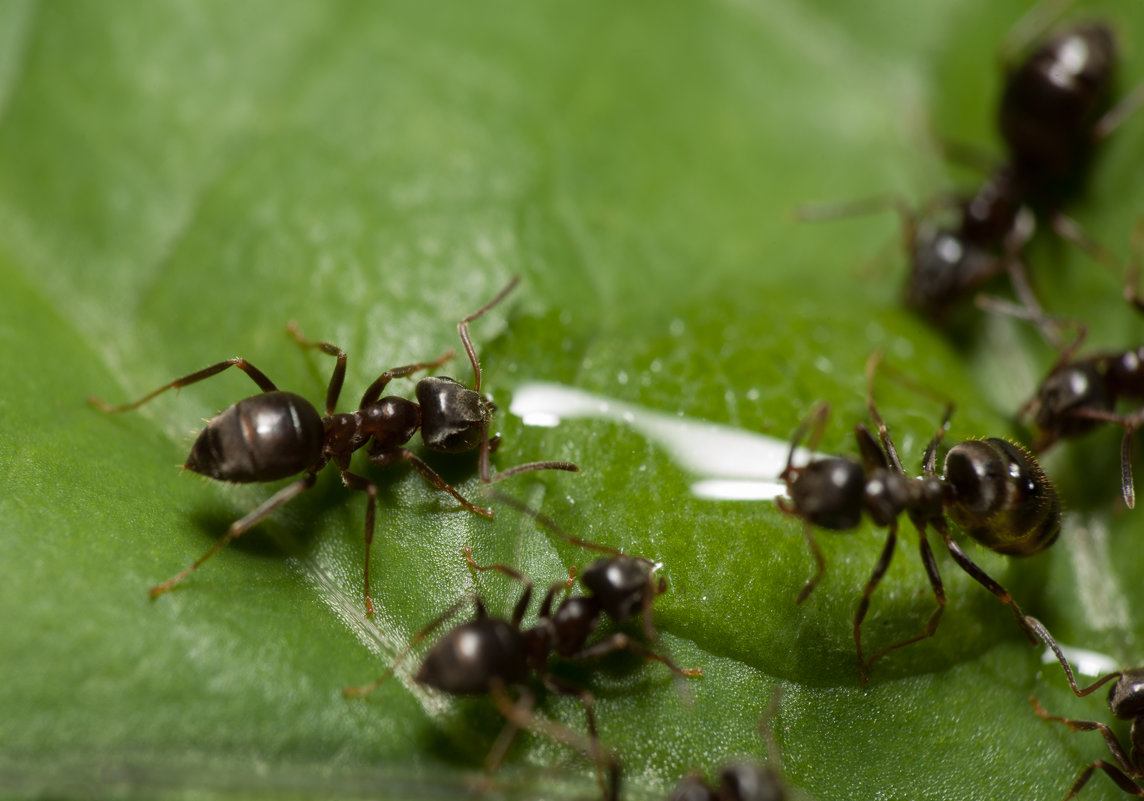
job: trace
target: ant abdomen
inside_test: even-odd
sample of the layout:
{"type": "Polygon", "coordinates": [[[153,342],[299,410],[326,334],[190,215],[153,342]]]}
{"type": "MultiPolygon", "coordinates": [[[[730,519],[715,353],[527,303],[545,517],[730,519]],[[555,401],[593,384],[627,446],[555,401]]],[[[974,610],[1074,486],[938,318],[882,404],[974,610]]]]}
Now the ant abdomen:
{"type": "Polygon", "coordinates": [[[415,676],[418,683],[455,695],[476,695],[490,692],[492,681],[508,684],[524,683],[530,673],[526,642],[519,630],[506,621],[494,618],[482,617],[464,624],[447,633],[430,650],[415,676]]]}
{"type": "Polygon", "coordinates": [[[1032,555],[1051,545],[1057,538],[1060,528],[1060,504],[1055,489],[1033,456],[1026,450],[1002,438],[963,441],[952,448],[945,459],[944,476],[950,495],[947,509],[950,516],[969,536],[994,551],[1009,555],[1032,555]]]}
{"type": "Polygon", "coordinates": [[[1093,140],[1093,127],[1106,104],[1114,66],[1115,42],[1111,30],[1104,24],[1088,24],[1070,29],[1047,41],[1008,78],[1000,107],[1000,129],[1010,149],[1015,167],[1022,176],[1055,179],[1075,174],[1088,154],[1093,140]]]}
{"type": "Polygon", "coordinates": [[[416,394],[421,410],[421,429],[422,439],[426,446],[435,451],[449,453],[458,453],[470,451],[480,447],[482,438],[492,415],[491,405],[479,393],[448,377],[429,377],[417,382],[416,394]]]}
{"type": "Polygon", "coordinates": [[[271,391],[245,399],[229,407],[211,419],[195,441],[185,464],[185,468],[217,480],[241,483],[273,481],[295,475],[313,465],[321,456],[323,444],[323,424],[321,416],[309,401],[293,393],[281,391],[271,391]]]}

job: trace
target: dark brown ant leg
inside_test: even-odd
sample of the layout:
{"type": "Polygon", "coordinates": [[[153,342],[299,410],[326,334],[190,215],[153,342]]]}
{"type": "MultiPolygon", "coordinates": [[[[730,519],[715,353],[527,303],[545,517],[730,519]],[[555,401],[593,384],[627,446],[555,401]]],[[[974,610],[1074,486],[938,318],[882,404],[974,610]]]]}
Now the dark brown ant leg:
{"type": "Polygon", "coordinates": [[[366,389],[358,408],[362,408],[378,401],[388,383],[395,378],[407,377],[421,370],[431,370],[437,368],[455,355],[454,350],[448,350],[435,360],[428,362],[421,362],[391,369],[383,373],[366,389]]]}
{"type": "Polygon", "coordinates": [[[453,604],[441,614],[417,632],[413,636],[394,660],[390,668],[377,679],[367,685],[357,686],[347,686],[343,688],[343,696],[348,697],[359,697],[367,695],[375,690],[395,674],[396,670],[416,645],[431,633],[454,616],[465,605],[471,602],[475,602],[477,610],[477,618],[483,618],[488,616],[480,599],[472,596],[466,596],[453,604]]]}
{"type": "Polygon", "coordinates": [[[336,357],[336,364],[327,388],[326,405],[326,416],[335,414],[338,399],[344,383],[347,361],[347,355],[340,347],[325,341],[310,341],[302,335],[296,322],[291,320],[287,326],[287,331],[301,347],[318,349],[327,354],[336,357]]]}
{"type": "Polygon", "coordinates": [[[1125,415],[1093,409],[1077,409],[1072,412],[1071,416],[1111,423],[1124,427],[1124,433],[1121,444],[1122,496],[1128,509],[1134,508],[1135,500],[1133,472],[1131,462],[1131,438],[1136,431],[1144,421],[1144,406],[1130,414],[1125,415]]]}
{"type": "Polygon", "coordinates": [[[1022,610],[1006,589],[986,573],[970,559],[952,537],[944,520],[939,517],[932,521],[934,528],[938,531],[951,555],[962,569],[996,596],[1004,603],[1010,607],[1018,623],[1031,643],[1035,644],[1037,640],[1034,632],[1029,625],[1022,610]]]}
{"type": "Polygon", "coordinates": [[[480,447],[478,460],[480,477],[483,483],[488,484],[497,482],[521,473],[538,470],[562,470],[570,472],[580,472],[578,466],[570,462],[558,461],[546,461],[522,464],[500,472],[494,476],[491,472],[490,454],[495,449],[493,445],[495,441],[489,439],[487,425],[482,430],[482,439],[480,447]]]}
{"type": "Polygon", "coordinates": [[[1126,120],[1130,117],[1144,105],[1144,84],[1140,84],[1100,118],[1093,128],[1092,134],[1094,142],[1099,142],[1110,135],[1126,120]]]}
{"type": "Polygon", "coordinates": [[[152,588],[149,595],[153,599],[173,588],[198,568],[208,559],[239,536],[261,521],[276,509],[289,501],[302,492],[314,486],[316,479],[316,473],[312,472],[281,489],[245,516],[233,522],[224,536],[202,556],[189,567],[165,582],[152,588]]]}
{"type": "MultiPolygon", "coordinates": [[[[1027,616],[1026,621],[1029,627],[1055,655],[1064,670],[1069,684],[1074,694],[1080,697],[1087,696],[1108,682],[1121,676],[1121,672],[1117,671],[1098,678],[1094,683],[1082,689],[1078,687],[1075,678],[1074,671],[1059,646],[1043,624],[1035,618],[1027,616]]],[[[1036,707],[1036,699],[1032,699],[1036,707]]]]}
{"type": "Polygon", "coordinates": [[[178,378],[133,402],[120,405],[109,405],[93,395],[88,398],[88,403],[107,413],[117,413],[135,409],[162,393],[171,389],[177,389],[209,378],[233,366],[237,367],[246,373],[259,387],[264,392],[276,391],[277,387],[267,376],[242,357],[236,357],[208,367],[194,373],[178,378]]]}
{"type": "Polygon", "coordinates": [[[688,669],[681,668],[668,658],[631,639],[628,635],[622,632],[616,632],[609,637],[585,647],[568,658],[577,660],[597,658],[621,650],[626,650],[649,661],[659,661],[675,672],[682,676],[693,677],[702,675],[702,668],[688,669]]]}
{"type": "Polygon", "coordinates": [[[801,604],[811,595],[826,572],[826,566],[823,554],[814,536],[812,527],[809,523],[804,521],[803,529],[805,538],[816,564],[816,572],[800,592],[796,599],[796,604],[801,604]]]}
{"type": "Polygon", "coordinates": [[[893,520],[889,525],[885,544],[872,573],[865,586],[853,620],[853,634],[855,642],[860,680],[862,684],[868,683],[868,665],[864,658],[861,637],[861,627],[869,607],[871,596],[883,578],[891,562],[896,545],[897,537],[897,521],[893,520]]]}
{"type": "Polygon", "coordinates": [[[603,750],[600,745],[595,721],[593,698],[589,692],[544,674],[543,680],[546,687],[555,693],[579,697],[585,709],[588,720],[589,736],[585,737],[563,726],[539,717],[532,712],[531,706],[523,707],[520,702],[514,703],[500,682],[495,682],[490,691],[496,707],[509,724],[518,729],[525,729],[541,733],[576,750],[591,756],[596,764],[598,782],[607,801],[617,801],[619,767],[614,755],[603,750]],[[602,765],[605,760],[608,764],[608,779],[605,780],[602,765]]]}
{"type": "Polygon", "coordinates": [[[489,518],[493,518],[493,512],[488,509],[476,506],[461,495],[427,464],[412,452],[404,448],[394,448],[369,455],[370,461],[380,467],[389,466],[399,460],[408,461],[423,477],[437,488],[448,493],[464,507],[473,513],[489,518]]]}
{"type": "Polygon", "coordinates": [[[1096,760],[1083,769],[1074,783],[1064,801],[1075,797],[1090,778],[1095,769],[1099,769],[1105,772],[1120,789],[1129,794],[1138,797],[1144,797],[1144,788],[1137,784],[1123,772],[1103,760],[1096,760]]]}
{"type": "Polygon", "coordinates": [[[375,519],[378,490],[376,484],[361,476],[350,472],[343,468],[341,472],[343,483],[347,488],[365,492],[368,496],[366,512],[365,529],[365,547],[363,584],[366,615],[372,618],[374,611],[370,588],[370,566],[371,548],[375,531],[375,519]]]}
{"type": "Polygon", "coordinates": [[[1066,726],[1073,732],[1094,731],[1099,731],[1103,737],[1110,752],[1117,763],[1120,769],[1134,776],[1139,777],[1141,773],[1133,768],[1131,761],[1112,730],[1106,724],[1095,721],[1071,719],[1048,714],[1034,696],[1030,696],[1030,700],[1037,715],[1047,721],[1060,723],[1066,726]]]}
{"type": "MultiPolygon", "coordinates": [[[[471,548],[464,546],[462,551],[470,568],[477,571],[494,571],[499,572],[524,584],[524,590],[514,609],[511,620],[513,627],[518,629],[530,602],[533,590],[533,582],[517,570],[500,563],[484,566],[478,564],[472,559],[471,548]]],[[[541,617],[546,617],[554,596],[559,587],[563,586],[564,582],[557,582],[552,585],[544,597],[541,607],[541,617]]]]}
{"type": "Polygon", "coordinates": [[[463,318],[458,324],[458,332],[466,352],[470,359],[474,372],[474,391],[480,392],[481,378],[481,370],[468,330],[468,324],[482,316],[502,301],[515,287],[519,282],[519,276],[512,278],[508,284],[490,301],[475,312],[463,318]]]}
{"type": "Polygon", "coordinates": [[[934,556],[926,535],[924,522],[913,521],[919,533],[919,550],[921,559],[934,594],[936,605],[928,620],[924,632],[888,646],[875,653],[866,663],[864,672],[867,677],[874,663],[887,654],[897,649],[934,636],[944,611],[947,602],[943,584],[934,556]]]}
{"type": "Polygon", "coordinates": [[[886,424],[877,409],[874,399],[874,381],[875,375],[882,358],[882,351],[876,350],[868,359],[866,365],[867,399],[868,412],[877,427],[880,441],[885,451],[891,467],[894,471],[900,474],[905,474],[901,461],[886,424]]]}

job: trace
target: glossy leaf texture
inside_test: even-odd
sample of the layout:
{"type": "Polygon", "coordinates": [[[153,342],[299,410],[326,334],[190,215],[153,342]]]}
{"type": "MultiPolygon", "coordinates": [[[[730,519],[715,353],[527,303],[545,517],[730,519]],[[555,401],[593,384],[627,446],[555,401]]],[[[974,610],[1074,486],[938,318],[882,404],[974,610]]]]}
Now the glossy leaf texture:
{"type": "MultiPolygon", "coordinates": [[[[230,799],[288,793],[297,798],[594,797],[591,760],[540,735],[520,735],[501,770],[485,778],[481,766],[504,723],[485,699],[449,700],[419,689],[409,678],[424,645],[368,700],[343,699],[342,686],[367,682],[389,667],[412,635],[459,598],[479,592],[494,613],[507,615],[521,588],[501,575],[471,573],[460,552],[515,566],[544,587],[594,559],[501,503],[493,522],[470,515],[407,468],[356,467],[381,486],[372,586],[380,613],[367,621],[360,596],[365,497],[343,489],[335,472],[154,603],[146,590],[185,567],[276,487],[200,481],[178,470],[199,421],[256,390],[237,370],[159,398],[132,413],[106,416],[84,404],[90,394],[121,403],[212,362],[242,354],[284,387],[321,402],[333,360],[291,342],[286,322],[349,352],[344,411],[380,371],[459,348],[455,324],[518,274],[521,288],[472,327],[502,437],[496,468],[539,459],[575,460],[582,474],[528,474],[499,485],[580,536],[661,561],[670,589],[656,601],[657,648],[704,676],[688,680],[631,656],[560,667],[560,674],[593,690],[602,739],[621,758],[624,799],[662,798],[688,772],[711,776],[730,758],[766,759],[756,725],[777,684],[783,691],[774,727],[788,781],[806,799],[1058,799],[1104,743],[1037,719],[1029,694],[1059,714],[1106,719],[1101,698],[1075,700],[996,600],[939,553],[950,604],[937,636],[879,661],[868,688],[858,685],[850,619],[886,535],[875,528],[821,537],[829,572],[805,605],[793,601],[814,568],[799,525],[768,501],[717,501],[695,494],[696,481],[727,476],[695,467],[680,450],[731,465],[723,435],[764,434],[780,451],[816,400],[833,406],[821,449],[854,455],[853,425],[866,421],[864,363],[875,349],[906,383],[881,373],[876,396],[909,469],[916,471],[947,396],[958,405],[949,437],[1024,436],[1013,415],[1056,356],[1022,323],[975,314],[960,338],[937,331],[900,307],[904,261],[893,214],[807,224],[791,220],[798,205],[894,194],[914,204],[981,178],[941,157],[945,140],[1000,153],[994,123],[1000,42],[1029,4],[1012,0],[848,3],[789,0],[654,3],[10,2],[0,5],[0,482],[3,648],[0,700],[0,796],[230,799]],[[585,411],[550,426],[525,425],[518,401],[539,384],[591,394],[585,411]]],[[[1045,461],[1069,509],[1061,542],[1039,557],[1007,561],[968,542],[969,553],[1066,642],[1140,664],[1142,519],[1119,504],[1118,432],[1108,431],[1056,448],[1045,461]]],[[[1121,276],[1042,232],[1028,255],[1038,290],[1053,314],[1087,321],[1093,349],[1139,345],[1141,321],[1120,299],[1121,276]]],[[[1069,212],[1125,264],[1143,200],[1144,118],[1137,114],[1103,145],[1084,197],[1069,212]]],[[[865,627],[874,648],[920,631],[933,603],[908,524],[865,627]]],[[[1069,14],[1109,19],[1122,42],[1121,92],[1144,79],[1144,19],[1121,3],[1083,3],[1069,14]]],[[[463,494],[485,504],[472,455],[429,459],[463,494]]],[[[537,712],[582,732],[584,714],[573,700],[543,696],[537,712]]],[[[1105,776],[1094,777],[1083,798],[1121,797],[1105,776]]],[[[462,353],[446,372],[472,380],[462,353]]]]}

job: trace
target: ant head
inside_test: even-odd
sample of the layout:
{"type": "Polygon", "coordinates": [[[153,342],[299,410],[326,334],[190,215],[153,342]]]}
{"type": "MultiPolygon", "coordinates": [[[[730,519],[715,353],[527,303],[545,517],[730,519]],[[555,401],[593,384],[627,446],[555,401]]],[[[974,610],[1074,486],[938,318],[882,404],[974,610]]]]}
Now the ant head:
{"type": "Polygon", "coordinates": [[[448,377],[428,377],[418,382],[416,389],[417,400],[421,408],[421,423],[422,439],[428,448],[439,452],[456,453],[470,451],[479,447],[494,410],[493,405],[477,392],[448,377]]]}
{"type": "Polygon", "coordinates": [[[649,560],[621,555],[602,558],[589,565],[581,574],[580,581],[599,602],[605,613],[618,622],[632,618],[641,612],[647,599],[660,593],[653,581],[654,566],[649,560]]]}
{"type": "Polygon", "coordinates": [[[720,773],[720,786],[717,798],[721,801],[783,801],[784,797],[783,787],[776,776],[767,768],[748,763],[727,765],[720,773]]]}
{"type": "Polygon", "coordinates": [[[1029,406],[1036,426],[1043,432],[1054,437],[1070,437],[1089,431],[1098,425],[1098,421],[1075,414],[1087,410],[1112,412],[1113,400],[1096,364],[1090,359],[1062,365],[1052,372],[1042,384],[1036,397],[1029,406]]]}
{"type": "Polygon", "coordinates": [[[1124,671],[1119,678],[1112,686],[1109,693],[1109,706],[1112,713],[1118,718],[1133,720],[1144,718],[1144,667],[1124,671]]]}
{"type": "Polygon", "coordinates": [[[864,467],[853,460],[835,457],[814,461],[799,469],[793,479],[788,481],[788,491],[797,515],[813,525],[830,530],[846,530],[856,527],[861,519],[866,478],[864,467]]]}
{"type": "Polygon", "coordinates": [[[429,651],[415,677],[417,682],[451,694],[464,695],[488,693],[495,680],[505,685],[521,683],[527,678],[528,669],[526,645],[521,633],[506,621],[493,618],[479,618],[455,628],[443,636],[429,651]]]}
{"type": "Polygon", "coordinates": [[[992,550],[1009,555],[1027,555],[1036,553],[1054,542],[1060,530],[1060,505],[1055,488],[1032,455],[1021,447],[1001,439],[992,438],[984,440],[968,440],[953,447],[947,455],[944,468],[945,478],[950,488],[949,515],[970,536],[992,550]]]}

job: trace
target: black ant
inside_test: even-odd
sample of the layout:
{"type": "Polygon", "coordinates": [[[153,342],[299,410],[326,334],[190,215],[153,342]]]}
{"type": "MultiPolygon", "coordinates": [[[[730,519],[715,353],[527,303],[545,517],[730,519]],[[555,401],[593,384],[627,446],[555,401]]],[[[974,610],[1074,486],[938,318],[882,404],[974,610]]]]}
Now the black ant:
{"type": "MultiPolygon", "coordinates": [[[[701,675],[701,669],[685,669],[620,631],[589,645],[588,640],[599,626],[602,613],[620,624],[641,612],[646,631],[652,631],[650,619],[652,599],[666,590],[666,581],[653,579],[656,565],[646,558],[627,556],[613,549],[570,537],[539,513],[528,509],[529,514],[575,544],[610,554],[582,570],[578,578],[589,594],[566,597],[553,609],[557,593],[570,588],[572,579],[554,582],[543,597],[534,626],[522,629],[522,620],[532,598],[533,582],[518,571],[503,564],[477,565],[467,547],[462,550],[472,570],[496,571],[524,583],[523,592],[508,620],[490,616],[479,596],[475,598],[476,618],[447,632],[430,649],[413,679],[420,684],[455,695],[490,694],[509,725],[489,756],[490,768],[498,764],[517,729],[539,727],[532,711],[534,698],[526,683],[535,674],[546,689],[557,694],[578,696],[585,709],[588,720],[588,741],[585,747],[570,733],[543,727],[545,732],[594,756],[602,790],[609,800],[618,796],[618,768],[613,761],[609,767],[610,779],[605,783],[591,693],[551,674],[549,664],[554,654],[576,662],[626,650],[643,658],[661,662],[677,674],[688,677],[701,675]],[[511,686],[520,687],[519,699],[514,703],[506,691],[511,686]]],[[[343,689],[346,696],[365,696],[391,677],[410,649],[452,617],[470,599],[463,599],[416,633],[390,669],[371,684],[343,689]]]]}
{"type": "Polygon", "coordinates": [[[680,782],[669,797],[669,801],[786,801],[788,794],[781,773],[781,763],[778,748],[770,728],[770,722],[776,712],[781,693],[780,688],[776,687],[768,706],[759,722],[759,731],[767,746],[768,763],[764,766],[749,762],[737,762],[726,765],[720,772],[718,786],[711,786],[699,776],[691,776],[680,782]]]}
{"type": "Polygon", "coordinates": [[[105,412],[116,413],[135,409],[166,391],[203,381],[233,366],[248,374],[263,393],[240,401],[214,416],[196,439],[184,467],[213,479],[238,483],[276,481],[302,472],[306,475],[283,488],[246,515],[232,523],[225,536],[188,568],[150,590],[152,599],[174,587],[220,549],[267,517],[270,513],[314,485],[319,471],[332,461],[338,467],[345,487],[366,493],[364,596],[367,615],[373,613],[369,576],[369,556],[373,537],[378,487],[371,481],[348,470],[352,454],[367,444],[369,462],[383,467],[405,460],[437,488],[449,493],[470,512],[492,518],[492,511],[472,504],[405,445],[419,429],[427,449],[454,454],[479,448],[480,479],[487,484],[527,471],[547,469],[579,471],[573,463],[553,461],[529,463],[492,475],[488,457],[499,441],[488,432],[495,406],[480,393],[481,371],[468,331],[468,325],[498,304],[519,283],[516,277],[488,303],[459,322],[458,331],[475,373],[473,390],[450,378],[430,376],[416,383],[417,402],[381,394],[391,380],[438,367],[453,355],[452,351],[431,362],[421,362],[385,371],[367,388],[355,413],[335,413],[346,372],[347,353],[331,343],[307,341],[292,323],[288,330],[303,348],[315,348],[337,359],[326,393],[325,418],[304,397],[278,389],[268,377],[242,357],[229,359],[173,381],[131,403],[112,407],[93,395],[88,402],[105,412]]]}
{"type": "Polygon", "coordinates": [[[869,669],[876,660],[897,648],[934,636],[947,599],[926,532],[930,526],[938,533],[958,566],[1010,607],[1031,642],[1034,637],[1021,610],[1008,591],[976,565],[950,535],[946,515],[977,542],[999,553],[1021,557],[1037,553],[1055,542],[1060,530],[1060,504],[1054,487],[1031,454],[1016,444],[997,438],[966,440],[952,447],[945,458],[942,476],[936,473],[936,451],[950,424],[953,407],[948,403],[940,427],[924,450],[922,478],[908,477],[873,398],[873,378],[880,358],[876,352],[867,362],[867,408],[878,430],[879,442],[862,423],[854,429],[862,461],[841,457],[824,458],[796,468],[793,463],[797,444],[811,427],[810,450],[816,449],[829,414],[829,405],[819,404],[794,433],[786,466],[780,477],[785,482],[789,499],[777,499],[780,509],[803,520],[805,535],[818,569],[796,599],[799,604],[811,594],[825,572],[825,561],[813,534],[813,526],[835,531],[855,530],[865,512],[876,525],[888,527],[886,543],[863,592],[852,623],[861,682],[867,683],[869,669]],[[898,519],[905,512],[919,533],[920,555],[937,603],[924,632],[886,647],[865,660],[860,629],[873,594],[889,566],[895,550],[898,519]]]}
{"type": "MultiPolygon", "coordinates": [[[[1116,58],[1115,40],[1109,27],[1098,24],[1084,24],[1059,32],[1030,53],[1026,59],[1007,71],[999,107],[999,126],[1008,150],[1008,163],[988,168],[989,176],[973,195],[962,197],[941,196],[930,202],[919,216],[900,198],[876,198],[851,204],[799,211],[801,219],[826,219],[890,208],[897,211],[903,222],[903,238],[911,265],[905,303],[936,324],[944,324],[953,305],[996,276],[1007,272],[1018,299],[1029,308],[1040,308],[1018,257],[1035,230],[1035,212],[1046,216],[1057,233],[1103,261],[1107,256],[1074,222],[1059,212],[1063,199],[1081,183],[1095,145],[1111,134],[1144,100],[1144,86],[1107,111],[1116,58]],[[928,219],[936,207],[951,208],[955,222],[950,228],[936,225],[928,219]]],[[[962,148],[950,148],[951,156],[967,156],[962,148]]]]}
{"type": "Polygon", "coordinates": [[[1076,796],[1097,769],[1104,771],[1119,788],[1131,795],[1144,798],[1144,787],[1137,783],[1144,781],[1144,668],[1136,668],[1107,674],[1085,688],[1078,688],[1073,672],[1060,647],[1041,623],[1030,617],[1029,622],[1036,633],[1054,653],[1064,669],[1071,688],[1078,697],[1086,696],[1106,683],[1115,680],[1109,690],[1108,703],[1111,713],[1117,718],[1131,721],[1129,739],[1131,748],[1126,751],[1108,725],[1097,721],[1071,719],[1048,714],[1034,695],[1030,697],[1035,713],[1044,720],[1063,724],[1073,731],[1100,731],[1116,764],[1097,759],[1084,767],[1071,787],[1064,801],[1076,796]]]}

